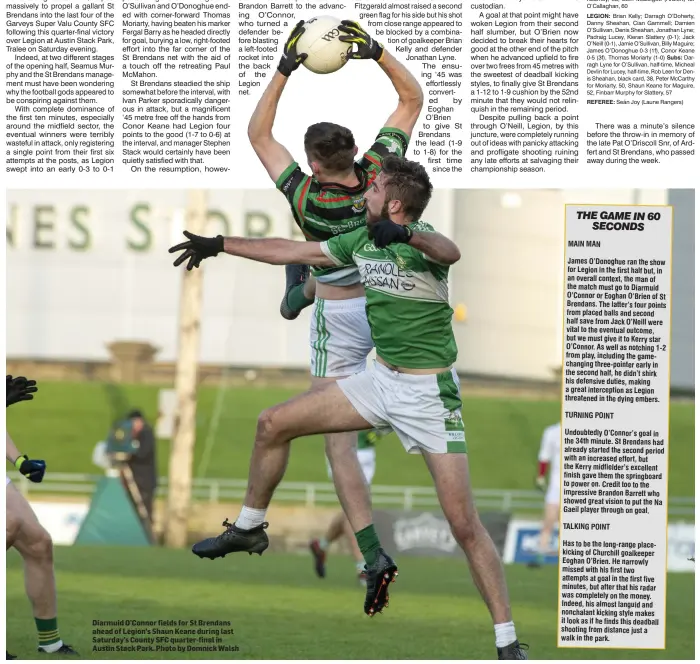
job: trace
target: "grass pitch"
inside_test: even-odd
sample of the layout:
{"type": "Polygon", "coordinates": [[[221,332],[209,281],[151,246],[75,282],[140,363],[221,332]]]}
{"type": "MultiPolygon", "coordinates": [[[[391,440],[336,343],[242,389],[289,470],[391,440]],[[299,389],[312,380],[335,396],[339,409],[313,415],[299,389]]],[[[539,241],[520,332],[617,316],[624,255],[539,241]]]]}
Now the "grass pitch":
{"type": "MultiPolygon", "coordinates": [[[[7,427],[22,451],[47,461],[48,472],[102,473],[91,461],[93,448],[99,440],[103,440],[114,417],[114,401],[122,400],[124,413],[129,406],[141,407],[153,422],[157,413],[158,388],[150,386],[113,387],[98,383],[60,383],[42,382],[36,399],[30,403],[18,405],[7,411],[7,427]]],[[[477,488],[532,490],[540,439],[544,428],[560,418],[558,402],[505,398],[465,397],[463,409],[473,485],[477,488]]],[[[251,387],[226,389],[223,394],[223,407],[208,465],[202,469],[201,476],[246,479],[257,417],[263,409],[292,397],[302,390],[251,387]]],[[[694,403],[673,403],[671,407],[670,468],[670,496],[694,496],[694,403]]],[[[379,444],[375,485],[431,486],[431,480],[419,455],[408,455],[392,434],[379,444]]],[[[295,440],[285,480],[301,482],[327,482],[322,439],[317,436],[295,440]]],[[[201,388],[198,394],[197,432],[193,473],[198,476],[218,392],[215,388],[201,388]]],[[[158,464],[160,476],[167,476],[169,441],[158,441],[158,464]]]]}
{"type": "MultiPolygon", "coordinates": [[[[465,561],[402,557],[397,583],[392,586],[391,603],[384,614],[371,619],[362,613],[363,591],[355,584],[353,563],[344,556],[329,557],[329,577],[322,581],[313,574],[310,557],[290,554],[234,555],[213,562],[196,558],[188,551],[145,548],[73,546],[55,548],[59,604],[59,625],[63,638],[88,659],[495,659],[494,638],[489,616],[469,578],[465,561]],[[93,620],[186,621],[213,620],[230,621],[234,634],[221,636],[222,644],[239,648],[235,652],[93,652],[93,620]]],[[[556,648],[557,612],[557,570],[554,566],[537,570],[509,565],[507,572],[516,627],[521,641],[529,643],[531,659],[694,659],[694,575],[684,574],[668,575],[667,650],[649,651],[556,648]]],[[[20,557],[10,550],[7,571],[7,648],[22,659],[37,658],[33,620],[24,591],[20,557]]]]}

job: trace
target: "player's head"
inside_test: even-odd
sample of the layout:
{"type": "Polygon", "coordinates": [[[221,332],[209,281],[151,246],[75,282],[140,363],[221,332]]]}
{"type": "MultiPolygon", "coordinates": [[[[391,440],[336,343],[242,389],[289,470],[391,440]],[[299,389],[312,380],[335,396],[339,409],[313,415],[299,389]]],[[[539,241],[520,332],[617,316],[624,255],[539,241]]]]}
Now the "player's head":
{"type": "Polygon", "coordinates": [[[127,419],[132,420],[132,433],[136,435],[142,430],[145,422],[144,414],[138,409],[132,409],[127,415],[127,419]]]}
{"type": "Polygon", "coordinates": [[[327,178],[334,175],[344,175],[353,170],[354,160],[358,150],[352,133],[349,129],[333,123],[322,122],[311,125],[307,130],[304,139],[304,146],[309,166],[317,179],[327,178]]]}
{"type": "Polygon", "coordinates": [[[406,223],[420,219],[431,198],[432,192],[432,185],[425,169],[421,164],[393,155],[389,155],[382,160],[382,170],[365,194],[367,215],[367,223],[371,224],[383,219],[406,223]]]}

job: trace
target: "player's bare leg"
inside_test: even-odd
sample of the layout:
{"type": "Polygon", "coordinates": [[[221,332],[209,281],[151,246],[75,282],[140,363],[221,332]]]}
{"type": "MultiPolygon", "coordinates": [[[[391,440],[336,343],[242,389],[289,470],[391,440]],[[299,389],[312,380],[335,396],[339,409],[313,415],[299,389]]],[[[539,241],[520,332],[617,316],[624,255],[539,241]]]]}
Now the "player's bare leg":
{"type": "Polygon", "coordinates": [[[545,556],[551,553],[551,539],[555,524],[558,522],[560,511],[559,504],[553,503],[545,503],[543,524],[540,535],[538,553],[536,559],[529,565],[532,567],[537,567],[543,564],[545,556]]]}
{"type": "Polygon", "coordinates": [[[473,580],[491,614],[495,628],[499,659],[527,659],[516,638],[503,566],[493,541],[481,522],[474,504],[469,475],[467,455],[460,453],[436,454],[424,452],[423,456],[433,478],[440,504],[454,536],[466,555],[473,580]]]}
{"type": "MultiPolygon", "coordinates": [[[[336,384],[332,383],[312,390],[266,410],[259,416],[255,442],[251,459],[247,491],[241,514],[234,524],[225,523],[227,530],[220,536],[202,541],[194,545],[193,552],[201,557],[216,558],[238,550],[261,554],[268,546],[264,516],[276,488],[284,475],[289,457],[291,440],[299,437],[327,432],[337,433],[352,430],[370,429],[371,425],[362,418],[336,384]]],[[[346,503],[350,507],[357,505],[361,514],[371,514],[371,504],[363,505],[363,500],[369,500],[360,466],[355,455],[354,464],[347,469],[350,473],[350,485],[363,488],[361,496],[349,496],[346,503]],[[352,477],[353,470],[357,473],[357,478],[352,477]]]]}
{"type": "MultiPolygon", "coordinates": [[[[332,523],[325,543],[312,541],[310,547],[315,559],[315,567],[319,576],[325,576],[325,550],[330,543],[346,532],[357,562],[361,562],[364,569],[365,557],[357,544],[355,534],[372,527],[371,498],[357,454],[357,431],[340,433],[325,434],[325,449],[331,470],[332,477],[343,512],[336,517],[332,523]]],[[[314,377],[312,379],[312,389],[319,389],[338,380],[337,377],[314,377]]],[[[379,548],[379,541],[374,539],[369,545],[373,552],[379,548]]]]}
{"type": "Polygon", "coordinates": [[[7,548],[14,546],[23,559],[24,567],[25,590],[30,601],[37,628],[40,652],[64,655],[78,655],[75,651],[61,640],[57,623],[57,611],[56,588],[53,561],[53,547],[51,537],[39,522],[30,505],[12,483],[6,485],[6,526],[7,548]]]}

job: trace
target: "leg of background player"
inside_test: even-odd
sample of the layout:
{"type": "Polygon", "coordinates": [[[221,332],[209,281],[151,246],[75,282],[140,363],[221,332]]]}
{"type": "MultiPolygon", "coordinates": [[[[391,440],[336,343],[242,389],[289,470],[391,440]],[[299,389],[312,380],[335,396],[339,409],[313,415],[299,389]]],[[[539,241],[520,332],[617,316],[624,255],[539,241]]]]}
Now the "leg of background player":
{"type": "Polygon", "coordinates": [[[551,539],[554,527],[559,517],[559,504],[551,503],[546,503],[545,507],[543,524],[540,536],[538,558],[538,562],[542,565],[544,557],[550,553],[551,545],[551,539]]]}
{"type": "Polygon", "coordinates": [[[53,564],[53,550],[51,538],[46,530],[41,525],[27,501],[11,483],[6,486],[7,510],[7,524],[8,546],[14,546],[23,558],[26,593],[31,603],[38,633],[40,648],[46,652],[60,652],[60,654],[77,654],[61,641],[57,623],[56,589],[53,564]]]}
{"type": "Polygon", "coordinates": [[[475,507],[470,483],[467,456],[462,453],[451,453],[439,454],[423,452],[423,456],[433,478],[438,496],[443,512],[451,527],[453,535],[466,554],[473,580],[491,614],[495,627],[497,648],[502,649],[517,643],[515,628],[513,623],[504,571],[500,557],[490,536],[480,521],[478,513],[475,507]]]}
{"type": "Polygon", "coordinates": [[[325,559],[329,548],[332,543],[344,535],[347,541],[356,564],[357,573],[361,583],[364,577],[365,560],[356,540],[354,531],[344,512],[341,511],[336,514],[329,525],[324,537],[320,539],[315,539],[311,541],[310,548],[315,560],[315,568],[317,573],[321,578],[325,577],[325,559]]]}

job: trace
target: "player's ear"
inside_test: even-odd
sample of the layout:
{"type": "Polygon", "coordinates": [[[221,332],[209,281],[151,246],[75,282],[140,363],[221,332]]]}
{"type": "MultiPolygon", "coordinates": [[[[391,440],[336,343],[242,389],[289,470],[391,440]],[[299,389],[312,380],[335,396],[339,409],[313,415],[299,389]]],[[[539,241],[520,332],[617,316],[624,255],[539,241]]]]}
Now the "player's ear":
{"type": "Polygon", "coordinates": [[[320,167],[319,163],[314,161],[310,161],[309,164],[310,170],[311,168],[312,174],[317,178],[320,172],[320,167]]]}
{"type": "Polygon", "coordinates": [[[353,157],[357,155],[359,151],[358,147],[356,144],[353,149],[353,157]]]}

